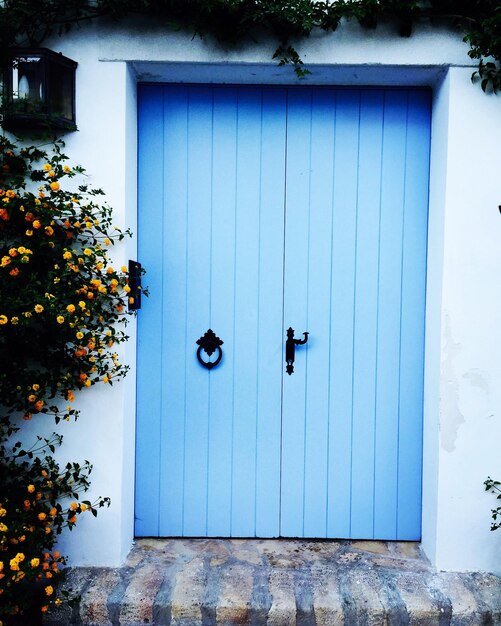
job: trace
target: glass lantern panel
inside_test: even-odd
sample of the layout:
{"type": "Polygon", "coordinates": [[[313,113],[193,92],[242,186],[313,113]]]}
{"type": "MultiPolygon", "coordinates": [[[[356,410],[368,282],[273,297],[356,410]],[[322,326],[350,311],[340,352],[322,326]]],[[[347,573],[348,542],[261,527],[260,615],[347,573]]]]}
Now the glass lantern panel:
{"type": "Polygon", "coordinates": [[[33,55],[33,56],[14,57],[12,71],[12,101],[24,111],[31,112],[43,110],[45,97],[44,90],[44,61],[42,57],[33,55]]]}
{"type": "Polygon", "coordinates": [[[48,102],[50,114],[73,121],[73,82],[74,70],[59,63],[51,62],[49,75],[48,86],[49,102],[48,102]]]}

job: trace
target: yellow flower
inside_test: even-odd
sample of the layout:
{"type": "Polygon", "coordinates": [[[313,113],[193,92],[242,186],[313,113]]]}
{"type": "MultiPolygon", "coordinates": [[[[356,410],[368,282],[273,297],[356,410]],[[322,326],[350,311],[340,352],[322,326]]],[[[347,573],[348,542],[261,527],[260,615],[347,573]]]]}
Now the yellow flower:
{"type": "Polygon", "coordinates": [[[5,516],[7,512],[5,508],[1,507],[3,508],[0,508],[0,517],[4,517],[5,516]]]}
{"type": "Polygon", "coordinates": [[[123,289],[125,293],[129,293],[131,290],[129,286],[127,285],[125,285],[123,289]]]}
{"type": "Polygon", "coordinates": [[[103,378],[103,382],[106,383],[108,383],[110,379],[109,378],[106,374],[103,378]]]}
{"type": "Polygon", "coordinates": [[[39,558],[33,558],[32,560],[31,558],[30,564],[32,568],[35,568],[39,566],[40,562],[39,558]]]}
{"type": "Polygon", "coordinates": [[[18,255],[18,250],[15,248],[11,248],[9,251],[9,255],[12,257],[14,257],[18,255]]]}
{"type": "Polygon", "coordinates": [[[7,532],[8,528],[5,524],[1,523],[0,524],[0,532],[7,532]]]}
{"type": "Polygon", "coordinates": [[[107,246],[109,246],[111,242],[109,238],[105,238],[104,240],[104,244],[107,246]]]}
{"type": "Polygon", "coordinates": [[[87,505],[83,503],[80,506],[82,512],[85,512],[87,509],[87,505]]]}
{"type": "Polygon", "coordinates": [[[39,384],[36,384],[36,383],[32,385],[32,389],[35,391],[38,391],[40,388],[39,384]]]}
{"type": "Polygon", "coordinates": [[[43,312],[44,308],[42,305],[38,304],[36,305],[35,305],[34,309],[36,313],[39,313],[43,312]]]}
{"type": "Polygon", "coordinates": [[[41,227],[41,224],[39,220],[34,220],[33,223],[33,228],[38,229],[41,227]]]}
{"type": "Polygon", "coordinates": [[[8,323],[8,319],[7,316],[3,315],[0,315],[0,325],[4,325],[8,323]]]}
{"type": "Polygon", "coordinates": [[[58,599],[55,599],[54,603],[56,606],[60,606],[62,604],[62,600],[60,598],[56,598],[58,599]]]}
{"type": "Polygon", "coordinates": [[[55,177],[56,173],[55,175],[55,172],[52,170],[48,172],[48,176],[52,178],[55,177]]]}
{"type": "Polygon", "coordinates": [[[63,324],[65,320],[63,316],[59,315],[56,319],[59,324],[63,324]]]}
{"type": "Polygon", "coordinates": [[[88,248],[86,248],[83,250],[83,254],[87,256],[89,256],[93,254],[92,250],[88,248]]]}
{"type": "Polygon", "coordinates": [[[28,396],[28,400],[29,402],[34,403],[36,400],[36,396],[32,394],[28,396]]]}
{"type": "Polygon", "coordinates": [[[126,266],[122,266],[121,269],[121,270],[123,273],[127,273],[128,272],[128,268],[126,266]]]}
{"type": "Polygon", "coordinates": [[[63,258],[67,260],[68,260],[72,258],[72,253],[70,251],[66,250],[63,254],[63,258]]]}
{"type": "Polygon", "coordinates": [[[30,229],[29,229],[25,231],[26,236],[30,237],[31,236],[33,235],[33,231],[30,229]]]}
{"type": "Polygon", "coordinates": [[[50,171],[52,167],[50,163],[45,163],[43,166],[43,170],[48,171],[50,171]]]}
{"type": "Polygon", "coordinates": [[[78,503],[74,501],[70,504],[70,508],[73,512],[74,511],[78,509],[78,503]]]}
{"type": "Polygon", "coordinates": [[[45,592],[47,596],[51,596],[53,593],[53,588],[52,586],[49,586],[45,587],[45,592]]]}
{"type": "Polygon", "coordinates": [[[3,256],[1,260],[0,265],[2,267],[4,267],[10,264],[11,262],[11,260],[9,256],[3,256]]]}
{"type": "Polygon", "coordinates": [[[86,379],[84,383],[84,384],[86,387],[90,387],[91,385],[91,381],[90,379],[86,379]]]}
{"type": "Polygon", "coordinates": [[[54,181],[50,183],[50,187],[52,191],[56,191],[60,189],[60,186],[58,182],[56,181],[54,181]]]}
{"type": "Polygon", "coordinates": [[[86,307],[86,303],[83,301],[79,301],[78,304],[81,309],[84,309],[86,307]]]}
{"type": "Polygon", "coordinates": [[[73,313],[75,310],[75,306],[72,304],[68,304],[70,305],[67,305],[66,309],[69,313],[73,313]]]}
{"type": "Polygon", "coordinates": [[[17,553],[15,559],[19,562],[21,562],[25,560],[25,555],[22,553],[17,553]]]}
{"type": "Polygon", "coordinates": [[[16,196],[16,192],[12,190],[7,190],[6,195],[7,197],[12,198],[16,196]]]}
{"type": "Polygon", "coordinates": [[[54,232],[53,228],[50,226],[48,226],[44,228],[45,232],[48,236],[52,236],[54,232]]]}
{"type": "Polygon", "coordinates": [[[11,318],[11,323],[14,325],[18,324],[19,320],[20,319],[16,316],[15,316],[11,318]]]}
{"type": "Polygon", "coordinates": [[[19,571],[19,564],[15,558],[10,560],[10,569],[13,571],[19,571]]]}
{"type": "Polygon", "coordinates": [[[29,486],[28,484],[27,491],[30,493],[34,493],[35,491],[35,486],[32,484],[30,484],[29,486]]]}
{"type": "Polygon", "coordinates": [[[76,338],[80,340],[81,339],[85,336],[84,335],[81,331],[78,331],[76,334],[76,338]]]}
{"type": "Polygon", "coordinates": [[[67,165],[66,164],[63,168],[63,170],[66,174],[67,173],[71,172],[71,167],[70,167],[67,165]]]}

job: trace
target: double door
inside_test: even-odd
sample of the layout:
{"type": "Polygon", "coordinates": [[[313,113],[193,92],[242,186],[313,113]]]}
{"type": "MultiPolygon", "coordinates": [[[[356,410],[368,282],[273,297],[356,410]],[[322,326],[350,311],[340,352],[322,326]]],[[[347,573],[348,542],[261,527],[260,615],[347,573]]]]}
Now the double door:
{"type": "Polygon", "coordinates": [[[239,86],[180,86],[144,85],[139,90],[139,252],[151,294],[138,316],[137,443],[136,468],[136,535],[141,536],[330,537],[341,538],[414,539],[420,538],[424,328],[430,117],[428,92],[417,90],[358,90],[239,86]],[[308,331],[308,343],[296,346],[292,373],[286,372],[286,339],[289,326],[298,340],[308,331]],[[207,353],[198,343],[210,328],[223,343],[207,353]]]}

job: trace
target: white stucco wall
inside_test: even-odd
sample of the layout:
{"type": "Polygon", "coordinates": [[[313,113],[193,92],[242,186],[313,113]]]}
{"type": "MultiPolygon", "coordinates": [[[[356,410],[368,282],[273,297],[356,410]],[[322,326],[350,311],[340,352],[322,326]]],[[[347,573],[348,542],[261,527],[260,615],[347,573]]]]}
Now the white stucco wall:
{"type": "MultiPolygon", "coordinates": [[[[489,532],[490,510],[496,501],[482,490],[486,475],[501,477],[501,465],[498,447],[501,436],[501,325],[500,279],[501,273],[501,219],[497,207],[501,202],[497,148],[501,134],[500,97],[486,96],[469,81],[473,69],[459,36],[450,32],[422,26],[410,40],[397,37],[390,28],[367,33],[355,25],[345,25],[332,35],[317,34],[299,46],[302,55],[313,71],[303,84],[339,84],[430,85],[434,92],[428,275],[424,453],[423,548],[439,569],[500,571],[501,533],[489,532]]],[[[272,41],[227,50],[182,33],[170,33],[135,22],[108,30],[88,26],[47,44],[77,61],[77,121],[79,132],[66,135],[67,153],[87,168],[94,183],[104,187],[119,226],[136,227],[136,80],[175,81],[297,83],[291,68],[279,68],[269,62],[274,48],[272,41]]],[[[135,323],[129,326],[130,341],[122,352],[131,369],[127,379],[111,388],[91,389],[77,399],[83,414],[76,424],[64,424],[64,458],[91,460],[95,464],[92,493],[112,497],[112,509],[102,511],[97,520],[87,518],[61,544],[73,564],[117,565],[123,562],[133,540],[135,407],[135,323]]],[[[134,240],[115,250],[117,265],[135,256],[134,240]]]]}

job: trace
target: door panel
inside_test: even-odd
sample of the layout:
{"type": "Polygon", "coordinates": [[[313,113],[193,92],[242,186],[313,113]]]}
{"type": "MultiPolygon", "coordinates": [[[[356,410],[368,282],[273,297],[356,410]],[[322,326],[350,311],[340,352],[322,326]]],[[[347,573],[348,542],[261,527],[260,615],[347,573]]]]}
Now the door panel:
{"type": "Polygon", "coordinates": [[[351,537],[389,539],[418,539],[420,534],[424,312],[430,109],[427,92],[399,90],[353,90],[244,87],[142,86],[139,95],[139,247],[151,293],[139,315],[136,534],[141,535],[351,537]],[[222,363],[209,372],[197,362],[195,341],[210,327],[224,342],[222,363]],[[285,330],[292,325],[298,339],[309,330],[309,342],[297,348],[293,375],[285,375],[284,352],[285,330]]]}
{"type": "Polygon", "coordinates": [[[141,88],[139,108],[139,246],[152,292],[139,316],[138,407],[136,533],[140,535],[277,535],[279,498],[283,263],[284,152],[285,148],[285,91],[237,88],[171,87],[154,86],[141,88]],[[221,365],[208,372],[196,361],[196,341],[210,328],[224,341],[221,365]]]}
{"type": "Polygon", "coordinates": [[[429,121],[426,95],[418,92],[372,90],[356,92],[315,91],[291,91],[288,102],[284,318],[285,328],[292,324],[297,336],[305,330],[311,332],[307,346],[298,347],[294,374],[283,378],[281,536],[418,539],[420,535],[422,382],[423,376],[424,318],[429,121]]]}

